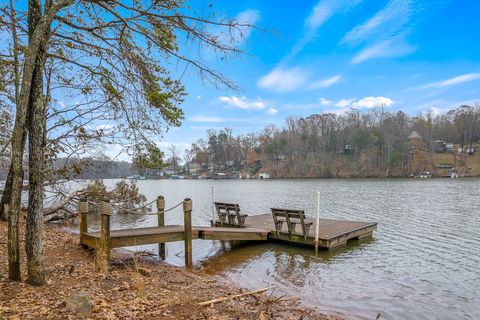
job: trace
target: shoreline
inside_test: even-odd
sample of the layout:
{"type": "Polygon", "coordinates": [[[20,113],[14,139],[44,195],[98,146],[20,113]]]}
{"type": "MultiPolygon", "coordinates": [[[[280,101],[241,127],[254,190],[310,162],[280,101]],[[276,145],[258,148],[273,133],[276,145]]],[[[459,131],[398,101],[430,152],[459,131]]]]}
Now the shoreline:
{"type": "MultiPolygon", "coordinates": [[[[307,319],[336,320],[343,319],[335,315],[327,315],[301,305],[297,297],[277,297],[273,291],[231,299],[205,307],[197,304],[202,302],[247,292],[227,279],[212,276],[198,270],[190,270],[165,263],[156,259],[146,258],[126,250],[112,250],[112,264],[107,273],[100,273],[95,271],[95,256],[93,252],[83,249],[79,244],[78,235],[68,231],[58,225],[44,225],[45,239],[44,249],[48,283],[41,287],[34,287],[23,282],[19,283],[7,280],[7,223],[0,220],[0,318],[12,319],[63,319],[67,318],[116,319],[156,319],[160,318],[171,319],[307,319]],[[72,307],[72,301],[85,299],[88,307],[72,307]]],[[[22,278],[26,279],[24,244],[21,240],[22,278]]],[[[24,224],[22,220],[20,236],[23,240],[24,224]]]]}

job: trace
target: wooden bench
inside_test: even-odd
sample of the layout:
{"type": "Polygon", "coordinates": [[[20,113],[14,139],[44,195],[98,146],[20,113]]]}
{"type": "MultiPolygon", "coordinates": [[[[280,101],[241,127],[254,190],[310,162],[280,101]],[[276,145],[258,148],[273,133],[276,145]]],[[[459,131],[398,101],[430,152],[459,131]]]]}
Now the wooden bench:
{"type": "Polygon", "coordinates": [[[239,205],[237,204],[225,203],[215,202],[216,211],[219,217],[220,223],[222,226],[227,220],[229,225],[237,225],[240,227],[244,227],[245,220],[248,215],[246,214],[241,214],[239,205]]]}
{"type": "Polygon", "coordinates": [[[310,228],[314,222],[306,221],[305,214],[303,210],[282,209],[276,208],[271,208],[272,215],[274,222],[277,235],[282,232],[284,222],[286,222],[288,230],[288,233],[290,236],[296,234],[296,225],[300,223],[302,230],[302,234],[306,240],[308,236],[310,228]]]}

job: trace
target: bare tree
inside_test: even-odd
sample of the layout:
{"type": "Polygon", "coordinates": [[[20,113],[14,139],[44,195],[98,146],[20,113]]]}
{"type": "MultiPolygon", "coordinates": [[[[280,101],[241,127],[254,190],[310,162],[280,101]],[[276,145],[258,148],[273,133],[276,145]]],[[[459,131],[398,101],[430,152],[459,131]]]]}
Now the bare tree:
{"type": "Polygon", "coordinates": [[[167,127],[180,125],[184,113],[179,107],[185,93],[182,84],[170,76],[172,62],[185,72],[192,67],[205,83],[235,87],[233,83],[192,55],[195,51],[183,50],[184,46],[192,44],[204,50],[215,51],[223,57],[241,52],[235,40],[251,25],[243,21],[216,18],[212,10],[204,16],[200,16],[181,1],[63,0],[28,0],[28,12],[15,11],[12,3],[0,7],[2,27],[14,40],[2,58],[16,64],[13,73],[17,74],[15,107],[15,123],[11,139],[11,166],[2,199],[2,208],[7,205],[11,238],[9,271],[11,279],[19,280],[18,220],[24,171],[22,163],[27,135],[29,134],[30,195],[27,226],[28,281],[34,284],[44,284],[42,260],[41,225],[43,213],[43,182],[46,168],[45,157],[53,158],[58,155],[79,156],[87,149],[89,141],[108,141],[123,146],[126,151],[137,154],[167,127]],[[73,102],[67,105],[58,99],[73,102]],[[114,127],[105,131],[106,125],[114,127]]]}

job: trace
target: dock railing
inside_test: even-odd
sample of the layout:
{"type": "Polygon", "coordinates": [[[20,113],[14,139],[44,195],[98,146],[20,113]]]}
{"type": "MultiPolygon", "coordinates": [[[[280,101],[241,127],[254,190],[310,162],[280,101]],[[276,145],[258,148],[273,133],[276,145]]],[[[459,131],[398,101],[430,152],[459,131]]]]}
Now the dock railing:
{"type": "MultiPolygon", "coordinates": [[[[192,211],[193,205],[191,199],[187,198],[169,209],[165,209],[165,200],[163,196],[158,196],[155,201],[157,206],[157,212],[154,214],[157,215],[158,227],[165,227],[165,213],[173,210],[183,204],[184,222],[184,229],[185,257],[185,267],[192,267],[192,211]]],[[[113,210],[112,205],[108,199],[98,205],[101,217],[100,230],[100,238],[99,243],[95,243],[95,247],[98,251],[97,256],[97,260],[100,265],[108,265],[110,260],[111,242],[110,218],[113,210]]],[[[87,198],[81,198],[78,204],[78,209],[80,224],[80,242],[85,248],[86,246],[84,239],[88,233],[88,229],[87,216],[89,212],[89,203],[87,198]]],[[[159,243],[159,256],[165,260],[165,243],[159,243]]],[[[131,212],[134,210],[127,210],[131,212]]]]}

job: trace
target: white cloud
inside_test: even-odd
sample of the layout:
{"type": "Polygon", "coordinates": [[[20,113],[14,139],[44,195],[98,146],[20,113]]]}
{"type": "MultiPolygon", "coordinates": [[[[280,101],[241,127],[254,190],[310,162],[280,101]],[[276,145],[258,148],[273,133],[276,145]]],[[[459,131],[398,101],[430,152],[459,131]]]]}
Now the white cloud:
{"type": "Polygon", "coordinates": [[[201,100],[199,99],[202,99],[202,96],[198,95],[197,98],[197,99],[201,100]]]}
{"type": "Polygon", "coordinates": [[[373,58],[379,58],[396,57],[408,55],[417,49],[403,40],[399,38],[395,38],[379,42],[368,47],[364,49],[354,57],[351,61],[352,64],[357,64],[373,58]]]}
{"type": "Polygon", "coordinates": [[[307,72],[299,68],[285,69],[279,68],[277,67],[270,72],[259,79],[257,83],[258,86],[265,89],[269,89],[280,92],[288,92],[293,91],[301,87],[306,83],[308,76],[307,72]]]}
{"type": "Polygon", "coordinates": [[[336,75],[329,78],[315,81],[309,85],[309,89],[317,89],[330,87],[338,82],[342,79],[342,76],[340,75],[336,75]]]}
{"type": "Polygon", "coordinates": [[[195,122],[202,122],[213,123],[217,123],[224,122],[225,120],[224,118],[220,117],[211,116],[207,116],[197,115],[198,116],[193,116],[189,118],[190,121],[195,122]]]}
{"type": "MultiPolygon", "coordinates": [[[[210,25],[204,31],[210,34],[219,45],[239,47],[243,46],[251,35],[257,23],[261,17],[260,11],[251,9],[239,12],[232,20],[236,24],[235,28],[227,28],[217,25],[210,25]]],[[[210,46],[202,46],[200,49],[200,54],[203,59],[209,60],[215,58],[219,58],[219,52],[210,46]]],[[[226,17],[217,17],[225,22],[230,19],[226,17]]]]}
{"type": "Polygon", "coordinates": [[[241,109],[250,110],[261,110],[265,108],[266,106],[265,102],[264,102],[260,100],[250,100],[248,99],[244,96],[240,97],[234,96],[221,96],[220,95],[219,100],[227,104],[241,109]]]}
{"type": "Polygon", "coordinates": [[[388,107],[394,103],[395,102],[391,99],[386,97],[381,96],[377,97],[369,96],[371,97],[366,97],[351,104],[353,105],[350,105],[354,108],[371,108],[380,107],[385,106],[383,107],[388,107]]]}
{"type": "Polygon", "coordinates": [[[272,115],[276,115],[278,112],[278,110],[272,107],[270,107],[266,112],[266,114],[272,115]]]}
{"type": "Polygon", "coordinates": [[[424,85],[418,88],[418,89],[437,88],[442,88],[446,87],[460,84],[480,79],[480,73],[468,73],[466,74],[465,74],[454,77],[440,81],[424,85]]]}
{"type": "Polygon", "coordinates": [[[322,97],[322,98],[319,99],[319,103],[323,106],[327,106],[331,104],[331,101],[327,99],[322,97]]]}
{"type": "Polygon", "coordinates": [[[415,9],[413,0],[390,0],[383,9],[379,11],[371,18],[364,23],[357,26],[349,32],[342,38],[341,43],[346,44],[357,44],[376,36],[389,36],[397,34],[399,32],[408,32],[404,27],[409,21],[412,13],[419,10],[419,8],[415,9]]]}
{"type": "Polygon", "coordinates": [[[382,107],[380,106],[388,107],[395,102],[391,99],[386,97],[380,96],[376,97],[370,96],[359,100],[351,99],[342,99],[336,102],[335,105],[336,107],[343,108],[348,107],[360,109],[366,108],[371,109],[369,108],[382,107]]]}
{"type": "Polygon", "coordinates": [[[259,11],[250,9],[241,12],[237,14],[235,18],[236,22],[245,26],[239,26],[238,28],[234,28],[229,35],[233,38],[235,42],[239,43],[243,42],[250,37],[253,27],[260,19],[261,16],[259,11]]]}
{"type": "Polygon", "coordinates": [[[191,122],[206,123],[231,123],[233,122],[238,123],[242,122],[243,123],[249,123],[255,120],[256,119],[248,118],[229,118],[217,116],[199,115],[193,115],[195,116],[191,116],[188,120],[191,122]]]}
{"type": "Polygon", "coordinates": [[[336,107],[338,107],[343,108],[348,106],[352,104],[351,103],[355,100],[353,99],[342,99],[338,101],[333,105],[336,107]]]}

